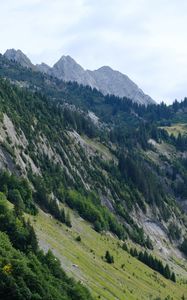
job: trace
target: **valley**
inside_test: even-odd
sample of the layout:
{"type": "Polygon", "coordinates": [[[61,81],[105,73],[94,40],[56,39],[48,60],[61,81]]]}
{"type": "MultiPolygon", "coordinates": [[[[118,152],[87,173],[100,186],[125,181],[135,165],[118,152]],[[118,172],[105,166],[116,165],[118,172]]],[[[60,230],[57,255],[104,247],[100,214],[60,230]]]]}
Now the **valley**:
{"type": "MultiPolygon", "coordinates": [[[[186,124],[187,98],[171,105],[151,103],[144,105],[129,98],[102,94],[100,90],[74,81],[64,81],[51,74],[37,70],[23,53],[13,51],[14,56],[0,55],[0,228],[2,239],[0,250],[1,256],[0,275],[3,280],[0,286],[0,295],[6,295],[8,289],[14,296],[15,289],[21,300],[93,300],[187,300],[187,217],[186,213],[187,191],[187,147],[186,124]],[[16,272],[21,265],[22,273],[16,272]],[[34,285],[30,284],[35,277],[34,285]]],[[[58,66],[58,71],[64,73],[64,58],[58,66]]]]}

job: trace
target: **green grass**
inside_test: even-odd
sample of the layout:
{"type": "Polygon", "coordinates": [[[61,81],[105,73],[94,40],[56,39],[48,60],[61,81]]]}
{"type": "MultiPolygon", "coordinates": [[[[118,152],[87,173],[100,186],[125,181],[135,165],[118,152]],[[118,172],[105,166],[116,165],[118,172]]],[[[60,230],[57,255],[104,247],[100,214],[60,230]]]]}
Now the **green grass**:
{"type": "Polygon", "coordinates": [[[183,269],[184,278],[177,276],[177,283],[173,283],[152,270],[131,256],[119,247],[119,240],[109,234],[101,235],[94,231],[89,224],[82,219],[75,213],[71,211],[72,229],[68,228],[64,225],[60,224],[44,212],[40,211],[38,216],[32,217],[32,221],[42,248],[45,250],[51,248],[61,261],[63,267],[68,274],[79,280],[90,289],[93,295],[97,299],[115,300],[113,299],[128,300],[155,299],[160,296],[162,300],[169,295],[175,300],[181,299],[182,295],[187,295],[187,274],[183,269]],[[102,258],[107,250],[114,256],[114,265],[107,264],[102,258]],[[81,235],[81,242],[76,241],[77,235],[81,235]],[[125,266],[122,268],[122,263],[125,266]]]}
{"type": "Polygon", "coordinates": [[[187,134],[187,124],[177,123],[179,124],[174,124],[171,126],[167,126],[161,127],[161,128],[166,130],[170,136],[172,133],[176,138],[180,132],[182,135],[187,134]]]}
{"type": "Polygon", "coordinates": [[[110,160],[114,160],[116,159],[109,150],[106,146],[99,142],[95,140],[91,139],[87,138],[89,137],[83,136],[82,135],[83,140],[95,151],[99,153],[100,153],[103,158],[103,159],[110,160]]]}

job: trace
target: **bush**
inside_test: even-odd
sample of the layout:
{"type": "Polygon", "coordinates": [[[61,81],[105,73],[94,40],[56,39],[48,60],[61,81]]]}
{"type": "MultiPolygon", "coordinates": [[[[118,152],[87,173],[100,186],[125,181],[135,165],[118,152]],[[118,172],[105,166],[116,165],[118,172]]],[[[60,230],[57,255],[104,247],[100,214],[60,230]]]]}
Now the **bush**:
{"type": "Polygon", "coordinates": [[[80,235],[76,237],[76,241],[81,242],[81,238],[80,235]]]}

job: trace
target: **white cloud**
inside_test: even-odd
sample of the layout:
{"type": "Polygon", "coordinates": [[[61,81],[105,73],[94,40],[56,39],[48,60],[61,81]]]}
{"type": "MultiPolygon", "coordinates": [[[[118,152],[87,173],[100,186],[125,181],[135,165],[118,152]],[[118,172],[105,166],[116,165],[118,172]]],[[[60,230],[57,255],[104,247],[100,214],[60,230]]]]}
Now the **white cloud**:
{"type": "Polygon", "coordinates": [[[109,65],[128,75],[147,93],[157,100],[163,100],[170,101],[176,98],[180,99],[187,95],[187,33],[186,29],[187,23],[187,2],[183,0],[104,0],[97,1],[89,0],[0,0],[0,24],[1,28],[0,37],[0,51],[4,52],[7,48],[20,48],[36,63],[44,61],[52,65],[62,54],[68,54],[75,58],[78,62],[86,68],[94,69],[104,65],[109,65]]]}

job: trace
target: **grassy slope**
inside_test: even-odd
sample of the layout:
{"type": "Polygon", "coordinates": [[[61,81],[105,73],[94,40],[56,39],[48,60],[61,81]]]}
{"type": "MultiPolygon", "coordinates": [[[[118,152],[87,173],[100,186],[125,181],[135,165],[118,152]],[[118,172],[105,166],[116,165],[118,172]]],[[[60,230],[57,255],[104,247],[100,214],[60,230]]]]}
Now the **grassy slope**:
{"type": "Polygon", "coordinates": [[[111,154],[111,153],[108,148],[101,143],[96,141],[96,140],[89,139],[89,138],[85,136],[81,137],[84,139],[85,143],[87,143],[87,145],[88,145],[94,150],[99,152],[103,158],[107,160],[112,160],[116,158],[111,154]]]}
{"type": "Polygon", "coordinates": [[[110,235],[100,235],[93,230],[90,225],[71,211],[72,226],[71,230],[65,226],[57,222],[44,212],[40,211],[39,215],[32,219],[36,231],[42,248],[46,250],[50,247],[60,259],[63,267],[67,272],[78,280],[82,281],[85,285],[89,287],[96,298],[111,300],[115,299],[126,300],[154,299],[159,296],[163,299],[170,294],[173,300],[181,299],[182,295],[187,295],[187,286],[183,283],[187,281],[187,272],[185,280],[177,277],[178,283],[175,284],[154,272],[136,259],[130,256],[118,246],[119,241],[110,235]],[[115,262],[114,265],[109,265],[100,258],[104,255],[106,250],[109,250],[114,257],[115,262]],[[82,241],[78,243],[75,239],[80,233],[82,241]],[[120,265],[124,264],[123,269],[120,265]]]}
{"type": "Polygon", "coordinates": [[[176,138],[180,132],[182,135],[187,133],[187,126],[186,124],[178,123],[176,124],[171,125],[173,126],[167,126],[161,127],[161,128],[166,130],[170,136],[172,133],[176,138]]]}

